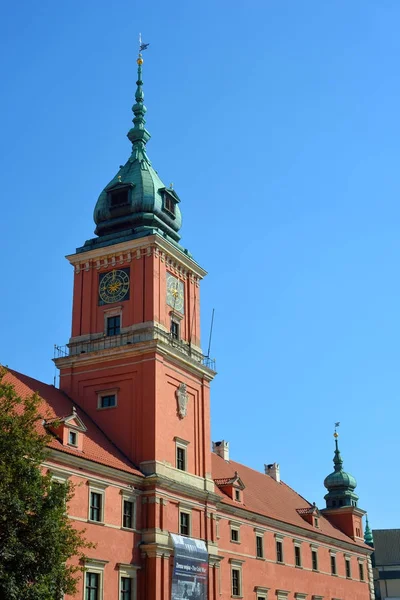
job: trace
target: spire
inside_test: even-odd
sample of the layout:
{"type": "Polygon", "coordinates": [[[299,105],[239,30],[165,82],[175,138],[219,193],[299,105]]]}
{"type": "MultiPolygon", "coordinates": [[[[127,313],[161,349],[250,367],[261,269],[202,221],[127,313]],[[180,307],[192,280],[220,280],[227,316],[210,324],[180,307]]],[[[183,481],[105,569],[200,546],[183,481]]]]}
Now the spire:
{"type": "Polygon", "coordinates": [[[147,110],[144,104],[144,98],[142,74],[142,68],[143,62],[142,51],[147,49],[149,44],[142,44],[141,34],[139,34],[139,51],[137,60],[138,70],[138,74],[136,83],[137,87],[135,95],[135,103],[132,108],[134,115],[133,121],[134,125],[128,133],[128,137],[134,146],[144,147],[144,146],[150,138],[150,133],[145,128],[145,124],[146,122],[144,116],[147,110]]]}
{"type": "Polygon", "coordinates": [[[374,543],[373,536],[372,532],[369,526],[368,517],[366,514],[366,522],[364,536],[364,540],[366,544],[372,547],[374,547],[374,543]]]}
{"type": "Polygon", "coordinates": [[[334,468],[335,472],[339,472],[343,470],[342,468],[343,466],[343,459],[342,459],[338,445],[338,439],[339,435],[335,429],[334,435],[335,441],[335,451],[333,460],[334,464],[334,468]]]}

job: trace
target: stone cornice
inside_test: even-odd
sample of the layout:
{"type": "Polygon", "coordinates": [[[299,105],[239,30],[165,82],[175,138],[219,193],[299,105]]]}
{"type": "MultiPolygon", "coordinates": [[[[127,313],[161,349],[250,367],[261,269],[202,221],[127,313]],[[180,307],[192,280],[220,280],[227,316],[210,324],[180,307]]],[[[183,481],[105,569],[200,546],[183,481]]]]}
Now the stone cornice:
{"type": "MultiPolygon", "coordinates": [[[[152,339],[147,341],[128,345],[118,346],[97,351],[88,352],[83,354],[74,354],[67,356],[52,359],[59,370],[78,365],[87,365],[103,363],[112,360],[118,360],[122,357],[127,357],[142,356],[144,352],[149,354],[156,353],[166,358],[179,367],[184,366],[187,370],[198,377],[199,375],[210,382],[215,376],[216,372],[207,367],[200,362],[193,360],[188,356],[173,347],[163,343],[160,339],[152,339]]],[[[150,361],[154,357],[149,357],[150,361]]]]}
{"type": "Polygon", "coordinates": [[[127,264],[144,256],[156,255],[166,262],[169,268],[184,278],[191,277],[197,282],[208,273],[189,256],[164,239],[157,236],[153,235],[143,238],[134,239],[124,242],[98,248],[85,252],[68,255],[66,257],[78,273],[82,270],[98,269],[127,264]]]}
{"type": "Polygon", "coordinates": [[[68,468],[69,466],[79,469],[84,469],[91,472],[98,473],[100,477],[102,476],[109,477],[114,480],[136,486],[141,487],[143,486],[144,477],[139,476],[108,466],[95,462],[83,457],[80,457],[50,448],[49,451],[48,458],[53,459],[56,463],[60,463],[68,468]]]}

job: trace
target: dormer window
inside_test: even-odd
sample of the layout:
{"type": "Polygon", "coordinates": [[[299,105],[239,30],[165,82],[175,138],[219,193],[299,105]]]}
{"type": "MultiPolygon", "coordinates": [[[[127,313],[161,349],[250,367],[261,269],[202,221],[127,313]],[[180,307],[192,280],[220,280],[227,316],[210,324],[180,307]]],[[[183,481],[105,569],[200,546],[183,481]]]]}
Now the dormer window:
{"type": "Polygon", "coordinates": [[[176,202],[172,195],[167,192],[164,192],[163,197],[163,209],[172,215],[175,216],[175,210],[176,202]]]}
{"type": "Polygon", "coordinates": [[[235,490],[235,500],[239,502],[240,502],[241,499],[240,494],[240,490],[236,489],[235,490]]]}
{"type": "Polygon", "coordinates": [[[121,189],[111,192],[110,197],[110,205],[112,208],[125,205],[128,204],[129,198],[129,191],[126,187],[125,189],[121,189]]]}
{"type": "Polygon", "coordinates": [[[68,440],[68,444],[73,446],[77,446],[77,433],[74,431],[70,430],[69,433],[68,440]]]}

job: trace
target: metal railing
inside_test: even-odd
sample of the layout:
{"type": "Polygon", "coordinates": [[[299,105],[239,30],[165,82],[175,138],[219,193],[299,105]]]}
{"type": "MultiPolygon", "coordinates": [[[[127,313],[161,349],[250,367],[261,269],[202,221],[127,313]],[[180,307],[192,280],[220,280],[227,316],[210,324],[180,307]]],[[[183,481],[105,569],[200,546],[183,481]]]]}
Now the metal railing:
{"type": "Polygon", "coordinates": [[[154,340],[158,340],[167,345],[174,348],[186,356],[214,371],[215,371],[215,359],[205,356],[200,352],[192,347],[191,344],[183,340],[178,339],[169,332],[167,332],[155,326],[151,328],[139,331],[123,333],[113,336],[104,336],[91,339],[73,342],[63,346],[54,345],[54,359],[87,353],[96,352],[128,345],[154,340]]]}

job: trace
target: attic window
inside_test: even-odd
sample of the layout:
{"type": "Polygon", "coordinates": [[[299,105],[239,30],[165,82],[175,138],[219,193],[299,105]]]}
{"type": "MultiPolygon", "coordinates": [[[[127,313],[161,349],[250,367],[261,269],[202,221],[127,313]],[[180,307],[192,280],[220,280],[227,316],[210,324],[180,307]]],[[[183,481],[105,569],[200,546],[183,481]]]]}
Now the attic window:
{"type": "Polygon", "coordinates": [[[171,195],[167,193],[164,193],[164,209],[168,212],[175,216],[175,201],[171,195]]]}
{"type": "Polygon", "coordinates": [[[68,440],[68,444],[72,446],[77,446],[77,433],[74,431],[70,430],[69,433],[68,440]]]}
{"type": "Polygon", "coordinates": [[[128,204],[128,189],[121,189],[123,190],[118,190],[111,193],[111,197],[110,201],[111,207],[116,207],[128,204]]]}
{"type": "Polygon", "coordinates": [[[319,528],[319,521],[318,517],[314,517],[314,526],[317,528],[319,528]]]}
{"type": "Polygon", "coordinates": [[[235,490],[235,500],[239,502],[240,502],[241,499],[240,494],[240,490],[236,489],[235,490]]]}

